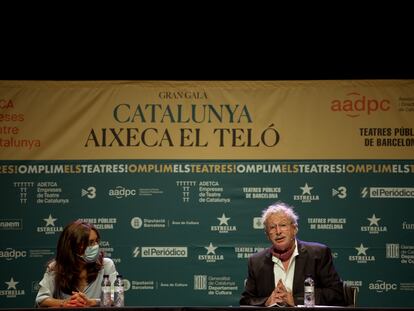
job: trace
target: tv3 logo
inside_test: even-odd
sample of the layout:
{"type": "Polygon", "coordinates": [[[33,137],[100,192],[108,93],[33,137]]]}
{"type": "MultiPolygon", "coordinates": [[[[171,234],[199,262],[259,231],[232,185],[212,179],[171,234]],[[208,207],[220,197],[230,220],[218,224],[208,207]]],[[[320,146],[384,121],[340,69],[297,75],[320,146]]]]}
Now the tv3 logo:
{"type": "Polygon", "coordinates": [[[96,188],[92,186],[91,186],[86,189],[86,190],[82,188],[81,191],[81,197],[82,197],[86,196],[87,198],[92,199],[96,198],[96,188]]]}
{"type": "Polygon", "coordinates": [[[343,199],[347,197],[347,188],[343,186],[341,186],[335,189],[334,187],[332,190],[332,195],[333,197],[337,197],[341,199],[343,199]]]}

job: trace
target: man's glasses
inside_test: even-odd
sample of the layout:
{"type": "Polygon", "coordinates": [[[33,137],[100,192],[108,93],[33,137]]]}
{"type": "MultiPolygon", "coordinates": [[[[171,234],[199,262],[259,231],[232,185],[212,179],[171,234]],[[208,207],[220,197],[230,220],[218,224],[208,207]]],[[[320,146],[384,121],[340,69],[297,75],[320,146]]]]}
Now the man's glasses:
{"type": "Polygon", "coordinates": [[[290,223],[283,223],[279,224],[272,224],[268,225],[268,231],[273,231],[277,230],[278,227],[280,231],[286,231],[288,230],[290,225],[292,224],[290,223]]]}

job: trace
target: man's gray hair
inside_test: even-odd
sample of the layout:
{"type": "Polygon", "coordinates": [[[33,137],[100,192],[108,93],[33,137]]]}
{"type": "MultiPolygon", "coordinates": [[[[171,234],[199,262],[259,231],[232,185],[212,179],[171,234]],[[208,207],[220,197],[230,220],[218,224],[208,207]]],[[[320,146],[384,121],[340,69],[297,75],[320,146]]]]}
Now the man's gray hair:
{"type": "Polygon", "coordinates": [[[275,214],[282,213],[288,216],[294,225],[298,225],[297,220],[298,222],[299,217],[294,211],[292,206],[289,206],[288,204],[279,201],[269,206],[267,209],[263,210],[262,215],[262,221],[265,226],[268,219],[270,215],[275,214]]]}

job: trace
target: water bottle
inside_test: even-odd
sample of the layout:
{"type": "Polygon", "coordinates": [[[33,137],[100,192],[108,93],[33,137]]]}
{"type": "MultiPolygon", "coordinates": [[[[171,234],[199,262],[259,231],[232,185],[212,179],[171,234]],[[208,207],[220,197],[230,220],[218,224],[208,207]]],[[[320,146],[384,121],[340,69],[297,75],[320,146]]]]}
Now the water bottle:
{"type": "Polygon", "coordinates": [[[315,305],[315,296],[314,285],[314,281],[310,275],[308,276],[307,276],[304,282],[304,303],[305,307],[314,307],[315,305]]]}
{"type": "Polygon", "coordinates": [[[111,283],[109,279],[109,275],[105,274],[103,277],[101,285],[101,295],[100,306],[103,307],[110,307],[112,302],[111,301],[111,283]]]}
{"type": "Polygon", "coordinates": [[[114,306],[117,307],[123,307],[124,305],[124,283],[122,277],[122,275],[117,275],[116,279],[114,282],[114,306]]]}

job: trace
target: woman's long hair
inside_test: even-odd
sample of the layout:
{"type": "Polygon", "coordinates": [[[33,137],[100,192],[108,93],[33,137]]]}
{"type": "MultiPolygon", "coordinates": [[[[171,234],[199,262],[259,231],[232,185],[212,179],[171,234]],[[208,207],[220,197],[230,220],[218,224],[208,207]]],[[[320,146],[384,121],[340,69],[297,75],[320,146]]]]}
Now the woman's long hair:
{"type": "Polygon", "coordinates": [[[87,279],[88,285],[96,279],[99,272],[103,267],[103,252],[101,251],[96,261],[91,263],[85,263],[79,255],[82,255],[89,243],[89,234],[93,229],[97,235],[98,242],[100,239],[100,235],[97,229],[91,224],[80,220],[76,220],[65,227],[59,238],[56,252],[55,263],[52,267],[52,269],[55,273],[55,291],[53,294],[53,298],[61,298],[63,293],[71,295],[73,291],[78,291],[77,287],[78,287],[80,275],[83,266],[85,265],[87,272],[87,279]]]}

